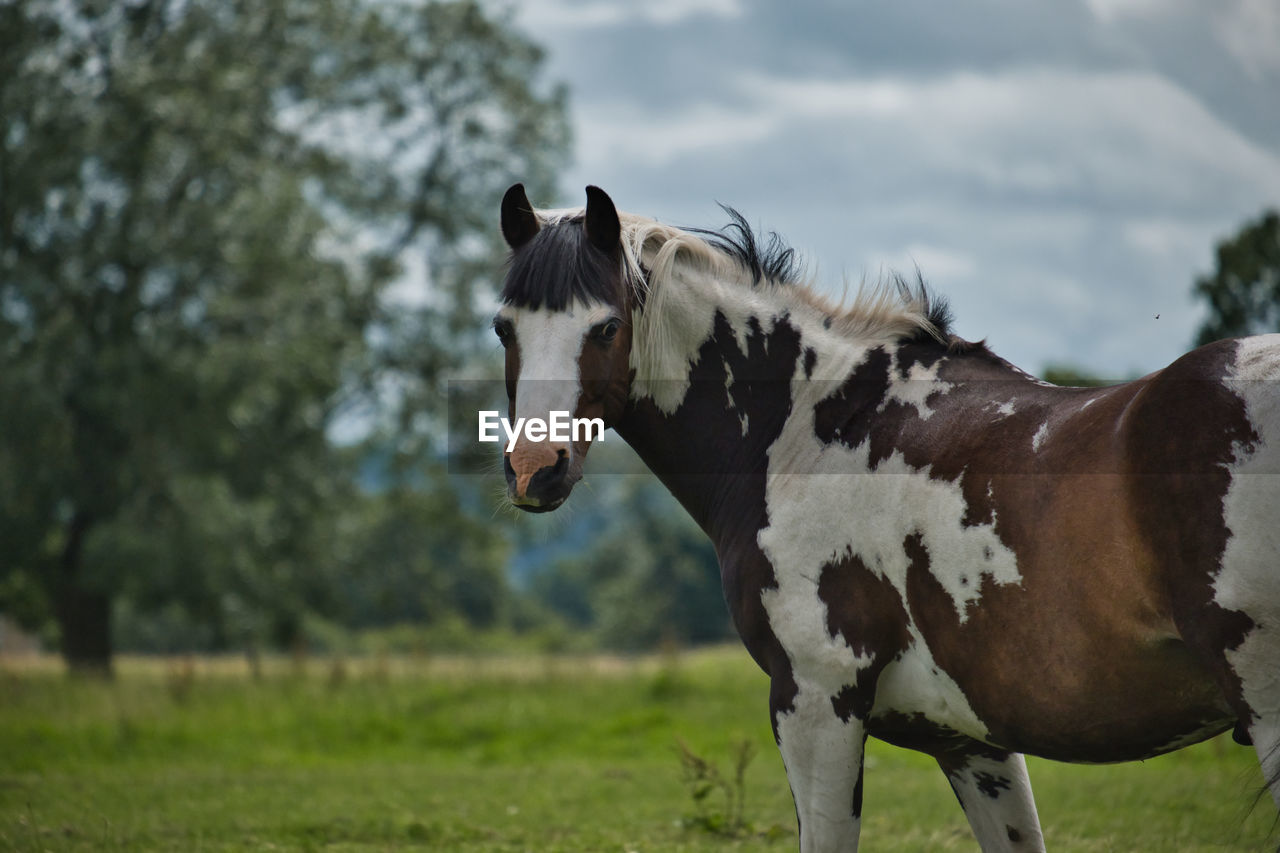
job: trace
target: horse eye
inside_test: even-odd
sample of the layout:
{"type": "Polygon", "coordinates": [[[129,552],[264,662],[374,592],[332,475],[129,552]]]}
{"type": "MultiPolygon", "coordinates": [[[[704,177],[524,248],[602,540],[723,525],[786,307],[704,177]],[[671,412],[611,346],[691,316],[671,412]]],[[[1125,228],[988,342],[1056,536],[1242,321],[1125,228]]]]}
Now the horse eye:
{"type": "Polygon", "coordinates": [[[597,327],[594,331],[594,336],[601,341],[607,343],[611,342],[615,339],[620,327],[621,323],[617,318],[613,318],[597,327]]]}
{"type": "Polygon", "coordinates": [[[509,321],[503,320],[495,320],[493,324],[493,329],[501,344],[505,347],[509,345],[513,338],[513,330],[509,321]]]}

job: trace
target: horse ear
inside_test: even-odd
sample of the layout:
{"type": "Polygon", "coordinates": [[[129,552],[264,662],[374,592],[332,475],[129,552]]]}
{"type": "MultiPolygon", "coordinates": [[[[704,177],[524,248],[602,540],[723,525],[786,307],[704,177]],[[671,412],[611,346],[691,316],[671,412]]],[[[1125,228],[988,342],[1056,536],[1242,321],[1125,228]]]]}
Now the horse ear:
{"type": "Polygon", "coordinates": [[[619,250],[621,238],[621,227],[617,211],[610,197],[602,190],[595,186],[588,186],[586,190],[587,198],[584,226],[590,243],[607,254],[616,254],[619,250]]]}
{"type": "Polygon", "coordinates": [[[516,183],[507,190],[501,203],[501,231],[511,249],[518,249],[534,237],[540,229],[540,225],[532,205],[529,201],[522,183],[516,183]]]}

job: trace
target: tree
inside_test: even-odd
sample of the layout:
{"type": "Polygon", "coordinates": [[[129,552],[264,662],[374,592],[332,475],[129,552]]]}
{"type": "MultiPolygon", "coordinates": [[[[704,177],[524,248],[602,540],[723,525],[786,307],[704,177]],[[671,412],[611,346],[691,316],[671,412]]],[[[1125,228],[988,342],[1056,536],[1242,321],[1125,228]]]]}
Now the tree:
{"type": "Polygon", "coordinates": [[[506,540],[494,535],[489,518],[460,512],[456,490],[445,476],[435,476],[419,488],[394,487],[382,492],[366,495],[345,518],[345,528],[337,550],[344,569],[340,583],[342,594],[341,621],[353,629],[436,622],[456,616],[475,629],[492,629],[505,622],[511,606],[511,592],[505,576],[506,540]]]}
{"type": "Polygon", "coordinates": [[[546,191],[567,145],[562,90],[538,90],[539,51],[473,2],[370,3],[353,0],[0,2],[0,608],[57,621],[65,658],[74,669],[110,670],[112,600],[126,594],[135,603],[183,600],[191,614],[225,631],[235,612],[256,611],[282,636],[295,629],[299,609],[327,593],[315,584],[330,507],[350,486],[351,471],[337,464],[327,431],[368,388],[386,387],[388,372],[408,368],[433,382],[469,350],[457,331],[474,327],[475,271],[497,255],[491,212],[505,186],[518,177],[546,191]],[[424,258],[433,296],[417,311],[387,302],[385,289],[414,258],[424,258]]]}
{"type": "Polygon", "coordinates": [[[596,487],[598,517],[581,525],[586,537],[584,554],[559,557],[532,578],[531,593],[539,603],[575,627],[593,629],[604,646],[624,650],[652,649],[664,643],[704,643],[729,639],[734,635],[721,586],[718,561],[711,543],[656,479],[646,475],[626,477],[616,488],[596,487]]]}
{"type": "Polygon", "coordinates": [[[1210,275],[1198,278],[1194,286],[1194,294],[1208,303],[1209,315],[1198,331],[1196,343],[1202,345],[1222,338],[1269,332],[1280,331],[1280,211],[1268,210],[1255,221],[1247,222],[1235,236],[1218,244],[1216,251],[1216,270],[1210,275]]]}

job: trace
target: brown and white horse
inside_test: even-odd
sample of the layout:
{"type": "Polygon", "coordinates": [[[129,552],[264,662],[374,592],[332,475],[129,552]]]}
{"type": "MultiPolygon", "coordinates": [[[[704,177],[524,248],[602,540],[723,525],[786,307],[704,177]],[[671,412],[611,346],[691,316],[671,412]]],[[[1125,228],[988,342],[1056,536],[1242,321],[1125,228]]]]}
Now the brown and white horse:
{"type": "MultiPolygon", "coordinates": [[[[606,421],[638,453],[715,543],[728,607],[748,651],[771,678],[771,721],[794,794],[803,851],[855,850],[860,826],[864,740],[870,735],[935,756],[984,850],[1037,850],[1044,844],[1022,753],[1075,762],[1111,762],[1154,756],[1234,728],[1237,740],[1254,744],[1276,801],[1280,800],[1280,391],[1280,335],[1218,342],[1128,385],[1085,389],[1051,387],[948,331],[947,310],[920,285],[882,288],[841,309],[795,281],[791,252],[775,240],[762,248],[740,217],[721,234],[685,231],[617,211],[605,192],[590,186],[584,211],[535,211],[519,184],[503,200],[501,225],[513,253],[494,327],[506,350],[506,378],[512,419],[562,411],[606,421]]],[[[510,500],[527,511],[550,511],[564,502],[581,473],[589,442],[536,441],[522,435],[504,458],[510,500]]]]}

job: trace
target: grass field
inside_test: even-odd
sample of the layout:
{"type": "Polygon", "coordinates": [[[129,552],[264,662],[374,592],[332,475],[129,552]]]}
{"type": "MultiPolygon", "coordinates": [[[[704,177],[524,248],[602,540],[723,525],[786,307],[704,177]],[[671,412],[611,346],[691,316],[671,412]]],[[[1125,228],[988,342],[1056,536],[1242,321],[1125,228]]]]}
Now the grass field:
{"type": "MultiPolygon", "coordinates": [[[[767,680],[738,648],[650,658],[569,657],[441,658],[352,661],[271,661],[255,681],[240,660],[121,660],[115,683],[70,681],[49,661],[0,660],[0,850],[177,850],[720,851],[795,850],[794,811],[766,717],[767,680]],[[682,777],[679,741],[729,775],[735,750],[744,739],[759,748],[744,777],[746,829],[734,836],[711,831],[716,814],[730,811],[715,790],[697,805],[682,777]]],[[[1060,851],[1205,851],[1274,849],[1280,834],[1271,832],[1276,813],[1268,797],[1251,810],[1261,780],[1251,751],[1221,740],[1140,764],[1079,768],[1031,760],[1031,772],[1049,848],[1060,851]]],[[[928,758],[873,742],[869,749],[863,844],[873,851],[973,850],[977,847],[942,775],[928,758]]]]}

